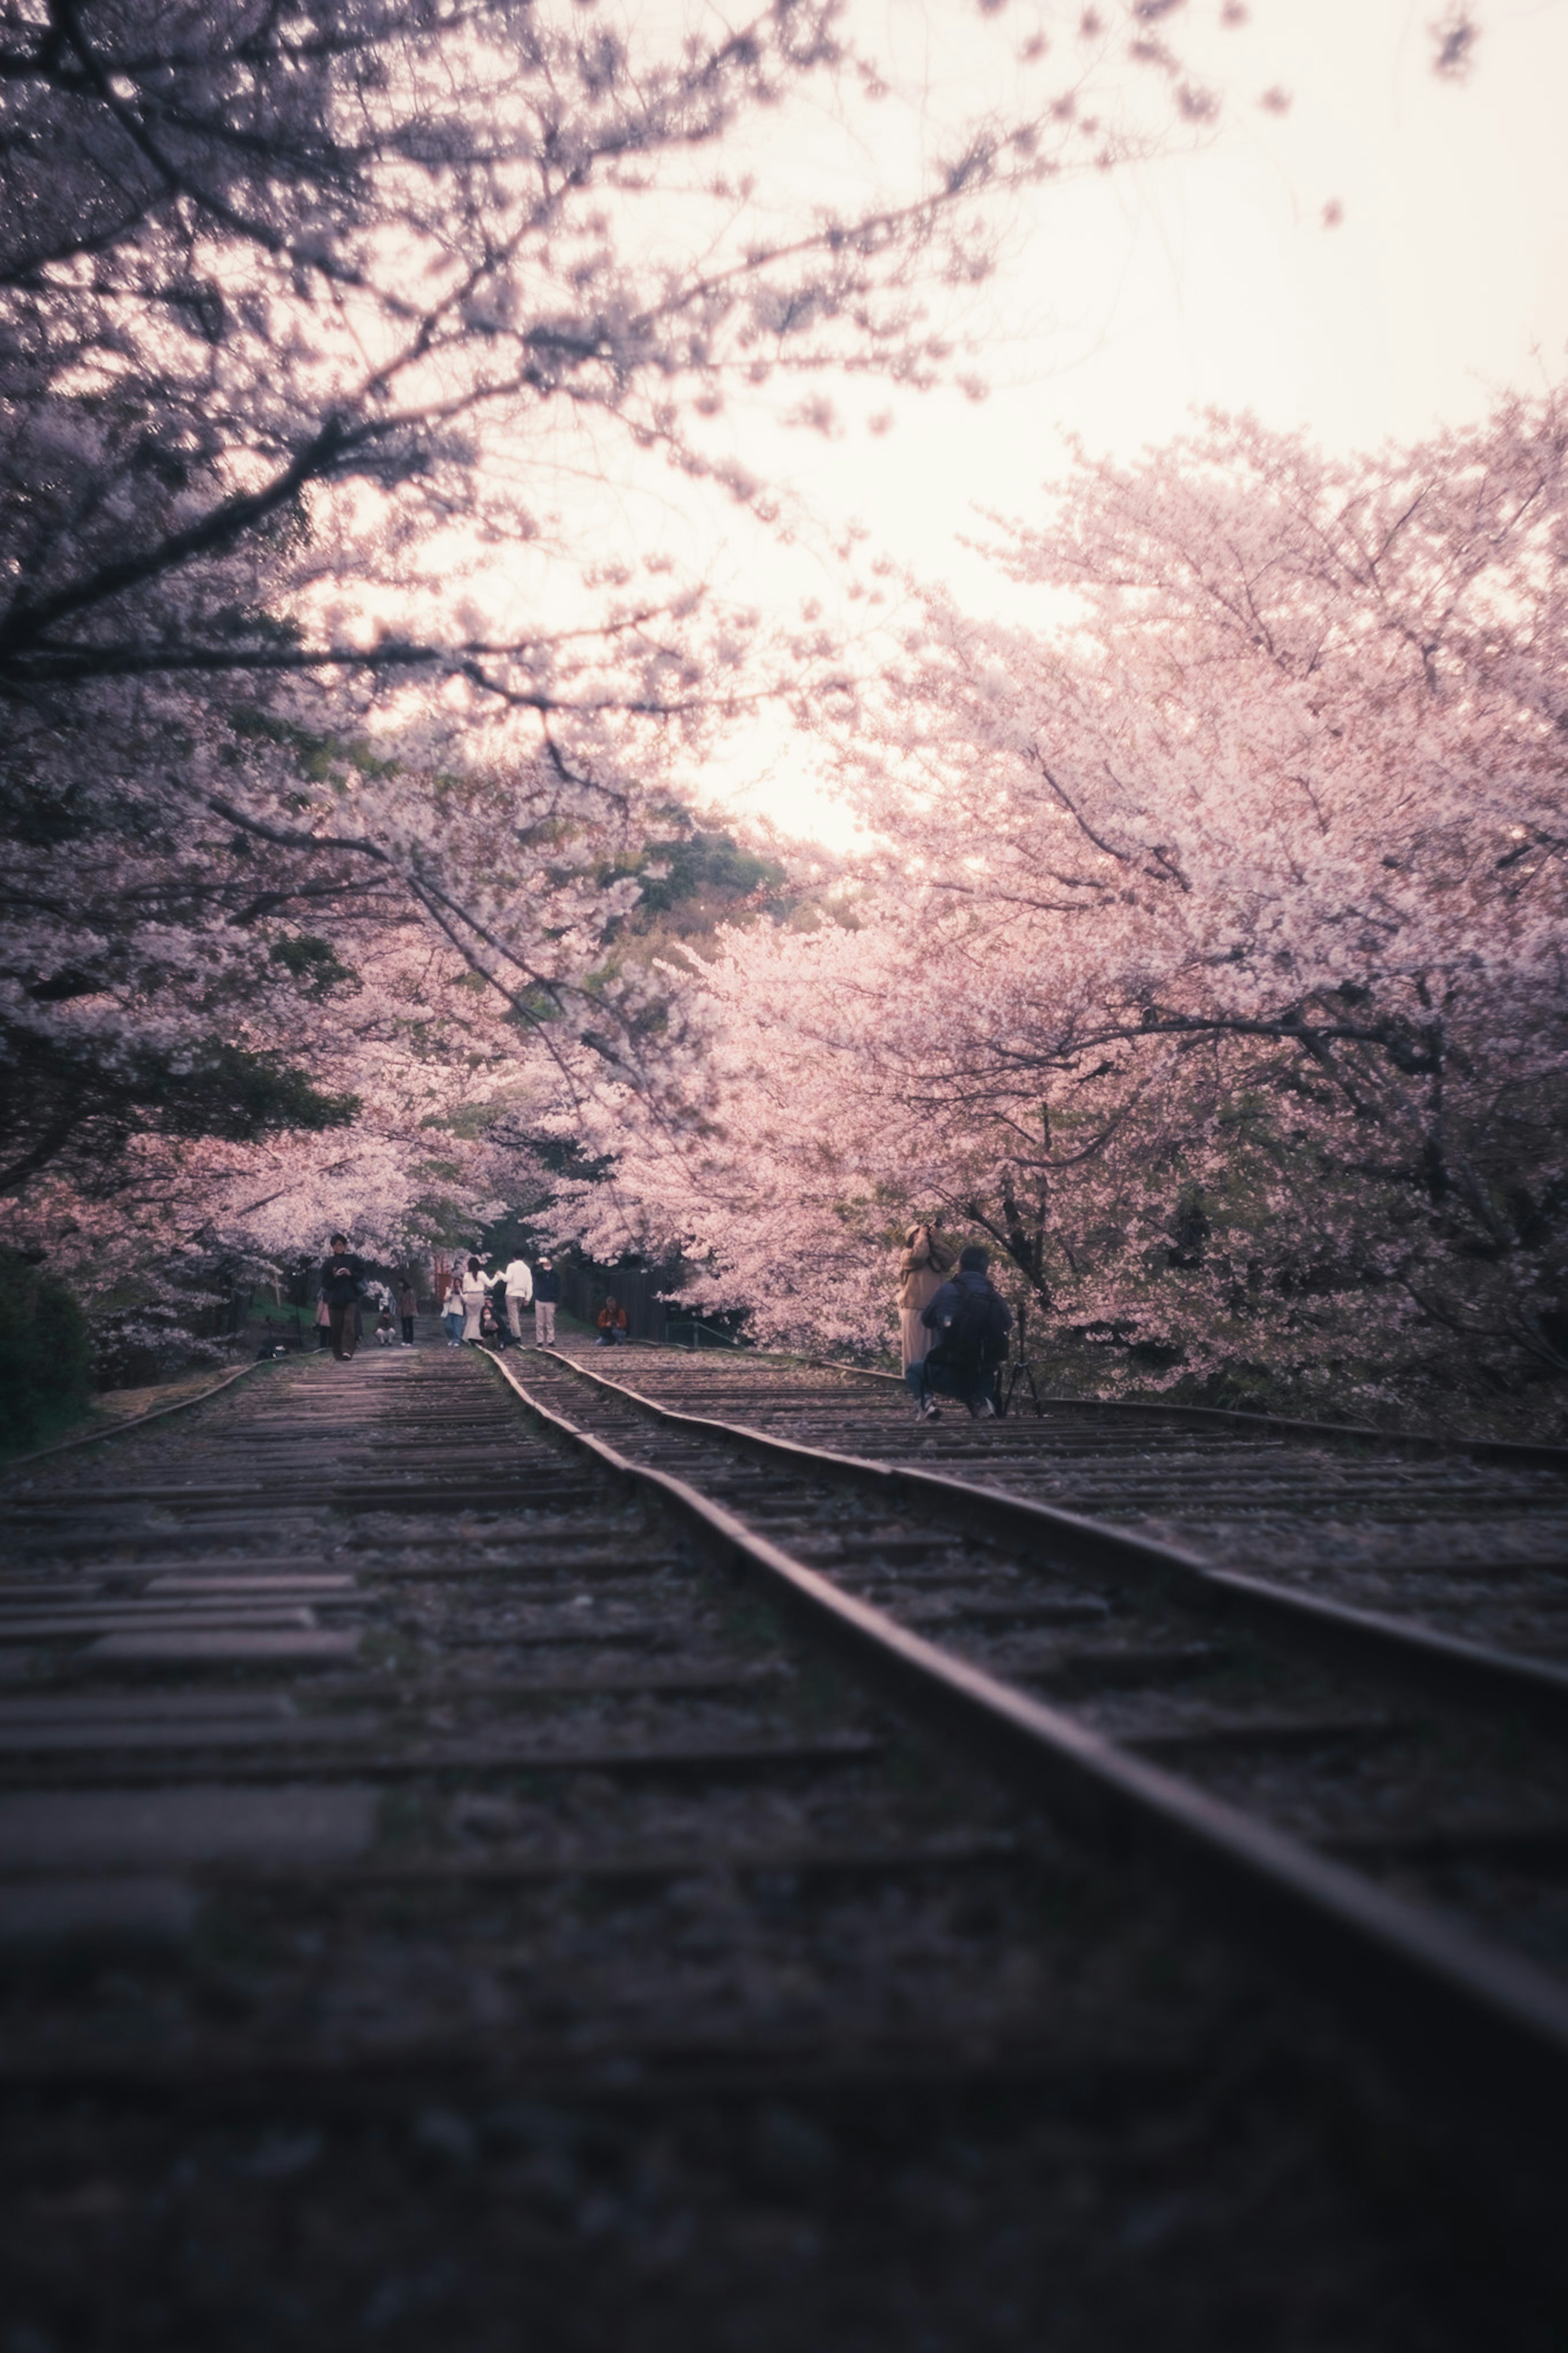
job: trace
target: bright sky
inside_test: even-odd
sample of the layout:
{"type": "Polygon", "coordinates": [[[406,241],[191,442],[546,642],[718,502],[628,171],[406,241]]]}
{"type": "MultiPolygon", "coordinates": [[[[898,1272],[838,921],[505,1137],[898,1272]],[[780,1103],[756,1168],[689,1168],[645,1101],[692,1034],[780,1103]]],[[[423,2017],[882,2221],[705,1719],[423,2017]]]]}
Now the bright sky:
{"type": "MultiPolygon", "coordinates": [[[[1474,68],[1463,83],[1435,78],[1429,29],[1441,0],[1255,0],[1244,29],[1220,31],[1217,0],[1166,20],[1183,55],[1228,94],[1221,124],[1196,150],[1039,193],[975,323],[986,331],[991,397],[978,405],[955,393],[892,397],[872,387],[839,440],[802,434],[759,438],[758,470],[787,481],[825,518],[858,517],[896,561],[952,583],[976,609],[1016,610],[1021,595],[958,544],[984,506],[1026,514],[1059,462],[1064,429],[1118,455],[1173,436],[1194,406],[1251,408],[1271,426],[1300,427],[1338,450],[1413,438],[1482,414],[1501,387],[1535,388],[1563,374],[1568,343],[1568,0],[1483,0],[1474,68]],[[1256,102],[1274,86],[1292,96],[1283,116],[1256,102]],[[893,429],[873,436],[867,416],[891,406],[893,429]]],[[[795,828],[841,836],[843,825],[810,789],[797,756],[759,737],[716,786],[795,828]]],[[[889,0],[892,25],[919,21],[919,0],[889,0]]]]}

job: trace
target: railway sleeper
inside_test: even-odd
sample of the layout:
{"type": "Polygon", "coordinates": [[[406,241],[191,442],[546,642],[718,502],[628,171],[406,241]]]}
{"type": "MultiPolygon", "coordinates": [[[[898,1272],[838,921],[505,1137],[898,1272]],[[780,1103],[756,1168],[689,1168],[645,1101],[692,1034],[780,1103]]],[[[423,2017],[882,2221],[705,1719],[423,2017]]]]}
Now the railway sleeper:
{"type": "MultiPolygon", "coordinates": [[[[672,1676],[711,1665],[711,1616],[738,1663],[770,1669],[782,1736],[870,1746],[832,1770],[676,1778],[603,1770],[586,1739],[605,1704],[615,1630],[595,1627],[574,1769],[472,1767],[339,1781],[298,1758],[288,1779],[119,1787],[112,1756],[102,1784],[36,1795],[76,1800],[76,1849],[39,1815],[31,1879],[14,1840],[5,1900],[34,1919],[13,1937],[0,2065],[14,2098],[7,2174],[20,2326],[61,2333],[76,2306],[85,2193],[128,2217],[125,2235],[100,2240],[92,2288],[155,2276],[163,2306],[214,2346],[219,2317],[184,2269],[190,2246],[263,2316],[276,2266],[237,2220],[257,2211],[313,2220],[290,2286],[321,2301],[322,2344],[380,2331],[394,2285],[423,2247],[459,2248],[484,2295],[531,2325],[536,2280],[579,2282],[594,2343],[618,2341],[615,2316],[669,2309],[668,2342],[699,2345],[711,2316],[680,2299],[732,2228],[773,2231],[793,2268],[724,2322],[757,2342],[830,2342],[833,2321],[792,2300],[813,2263],[777,2220],[795,2216],[858,2283],[863,2336],[902,2346],[908,2305],[868,2307],[892,2262],[936,2262],[920,2326],[944,2346],[972,2342],[975,2296],[1015,2298],[1018,2343],[1041,2341],[1068,2292],[1096,2313],[1089,2342],[1143,2342],[1173,2295],[1224,2343],[1259,2295],[1294,2308],[1297,2341],[1342,2352],[1350,2327],[1419,2306],[1430,2344],[1467,2346],[1479,2315],[1426,2216],[1449,2166],[1504,2179],[1492,2133],[1448,2133],[1373,2214],[1355,2148],[1374,2145],[1393,2111],[1379,2065],[1318,2001],[1237,1957],[1219,1907],[1116,1862],[1131,1826],[1006,1754],[1033,1702],[986,1748],[1002,1778],[961,1761],[947,1712],[977,1671],[905,1633],[882,1701],[857,1634],[847,1679],[783,1618],[817,1586],[752,1584],[727,1510],[693,1514],[664,1482],[656,1519],[622,1522],[663,1559],[657,1599],[672,1676]],[[1160,2292],[1125,2299],[1131,2251],[1154,2246],[1160,2292]],[[689,1561],[691,1531],[748,1573],[717,1580],[689,1561]],[[345,2306],[340,2288],[364,2248],[380,2266],[345,2306]],[[482,2232],[501,2213],[519,2263],[482,2232]],[[1312,2305],[1348,2274],[1355,2303],[1312,2305]]],[[[421,1635],[378,1650],[384,1628],[317,1682],[321,1709],[376,1710],[386,1764],[483,1694],[510,1707],[529,1679],[496,1670],[517,1633],[498,1622],[466,1683],[438,1593],[420,1594],[417,1530],[405,1525],[395,1593],[421,1635]]],[[[164,1670],[161,1685],[83,1690],[64,1654],[44,1655],[27,1700],[136,1708],[313,1706],[296,1665],[164,1670]]],[[[284,1373],[365,1405],[414,1394],[406,1359],[284,1373]]],[[[374,1607],[395,1513],[356,1538],[355,1569],[374,1607]]],[[[1538,2266],[1548,2237],[1523,2192],[1497,2213],[1538,2266]]],[[[322,1557],[342,1558],[342,1515],[325,1510],[300,1525],[322,1557]]],[[[469,1358],[419,1376],[418,1389],[460,1396],[476,1377],[469,1358]]],[[[414,2315],[458,2342],[472,2316],[461,2300],[414,2315]]],[[[486,1563],[477,1609],[508,1599],[508,1568],[486,1563]]],[[[638,1490],[600,1453],[587,1491],[638,1490]]],[[[239,1422],[245,1394],[213,1409],[216,1440],[239,1422]]],[[[777,1493],[773,1472],[734,1482],[734,1494],[777,1493]]],[[[1193,1683],[1247,1674],[1240,1652],[1193,1683]]]]}
{"type": "MultiPolygon", "coordinates": [[[[1178,1868],[1207,1877],[1231,1905],[1342,1982],[1350,1970],[1362,2000],[1375,1984],[1386,1998],[1384,2027],[1406,2031],[1419,2013],[1412,2063],[1461,1979],[1469,1978],[1479,2000],[1472,2022],[1484,2044],[1510,2010],[1523,2031],[1512,2063],[1502,2055],[1509,2028],[1470,2084],[1506,2068],[1510,2101],[1527,2104],[1531,2094],[1519,2063],[1530,2040],[1562,2055],[1544,2063],[1568,2083],[1568,1994],[1511,1954],[1475,1937],[1454,1916],[1404,1910],[1366,1880],[1318,1877],[1335,1869],[1326,1855],[1277,1838],[1256,1817],[1174,1782],[1129,1786],[1130,1746],[1096,1749],[1087,1726],[1048,1713],[1028,1716],[1020,1680],[968,1682],[957,1658],[931,1652],[898,1612],[867,1620],[862,1604],[696,1493],[689,1473],[712,1462],[719,1430],[652,1408],[659,1435],[632,1440],[644,1473],[710,1526],[721,1542],[793,1592],[802,1606],[829,1620],[853,1652],[913,1701],[918,1692],[934,1718],[968,1735],[1054,1802],[1081,1805],[1088,1823],[1163,1847],[1178,1868]],[[1406,1964],[1412,1972],[1402,1998],[1393,1989],[1406,1964]],[[1358,1944],[1363,1951],[1358,1972],[1349,1955],[1358,1944]]],[[[1283,1631],[1307,1651],[1353,1657],[1365,1675],[1370,1658],[1381,1668],[1410,1630],[1353,1627],[1354,1641],[1312,1641],[1322,1623],[1342,1637],[1336,1611],[1276,1606],[1272,1593],[1160,1548],[1142,1549],[1116,1532],[971,1488],[781,1443],[745,1427],[724,1431],[736,1449],[772,1461],[782,1477],[837,1478],[853,1490],[904,1496],[993,1535],[1027,1533],[1037,1570],[1049,1577],[1056,1558],[1080,1575],[1092,1565],[1122,1579],[1131,1567],[1145,1599],[1152,1585],[1179,1607],[1195,1598],[1269,1627],[1277,1654],[1283,1631]]],[[[1410,1636],[1406,1672],[1427,1694],[1445,1681],[1445,1646],[1410,1636]]],[[[1501,1674],[1472,1679],[1492,1697],[1529,1682],[1521,1662],[1506,1662],[1501,1674]]],[[[598,1393],[612,1387],[601,1374],[559,1370],[548,1386],[554,1400],[585,1377],[598,1393]]],[[[1211,1652],[1194,1662],[1198,1673],[1225,1662],[1211,1652]]],[[[1388,1676],[1378,1676],[1372,1696],[1385,1703],[1388,1676]]],[[[1323,1751],[1310,1740],[1300,1753],[1310,1760],[1323,1751]]],[[[581,1440],[605,1455],[604,1440],[581,1440]]]]}

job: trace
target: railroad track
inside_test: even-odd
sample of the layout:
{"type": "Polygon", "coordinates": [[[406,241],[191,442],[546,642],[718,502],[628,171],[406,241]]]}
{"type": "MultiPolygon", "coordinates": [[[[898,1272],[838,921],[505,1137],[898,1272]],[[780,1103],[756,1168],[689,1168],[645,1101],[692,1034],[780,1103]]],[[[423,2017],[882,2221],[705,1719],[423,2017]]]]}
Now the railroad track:
{"type": "Polygon", "coordinates": [[[939,1425],[915,1426],[903,1382],[884,1375],[770,1357],[707,1356],[641,1346],[616,1361],[617,1374],[662,1401],[832,1450],[941,1470],[1141,1532],[1216,1564],[1261,1571],[1363,1608],[1397,1609],[1448,1630],[1525,1650],[1568,1655],[1568,1447],[1405,1437],[1185,1406],[1053,1400],[1041,1411],[977,1424],[951,1404],[939,1425]]]}
{"type": "MultiPolygon", "coordinates": [[[[1459,2152],[1420,2170],[1398,2093],[1361,2035],[1237,1944],[1212,1905],[1261,1871],[1258,1917],[1298,1904],[1289,1838],[1256,1806],[1237,1853],[1203,1849],[1214,1742],[1191,1737],[1203,1709],[1318,1711],[1316,1733],[1394,1788],[1414,1757],[1439,1792],[1449,1763],[1424,1746],[1424,1681],[1370,1694],[1337,1651],[1281,1689],[1261,1641],[1077,1558],[1058,1570],[968,1501],[969,1525],[821,1459],[768,1457],[764,1441],[673,1425],[543,1355],[500,1366],[426,1348],[273,1366],[186,1416],[26,1470],[10,1486],[0,1607],[0,2051],[10,2341],[34,2347],[417,2344],[620,2346],[990,2347],[1270,2340],[1289,2311],[1292,2348],[1458,2347],[1535,2325],[1526,2272],[1478,2269],[1433,2198],[1459,2152]],[[1075,1761],[1043,1767],[1042,1718],[1077,1730],[1075,1761]],[[1164,1726],[1107,1739],[1115,1710],[1154,1703],[1164,1726]],[[1138,1808],[1164,1794],[1166,1821],[1142,1841],[1138,1808]]],[[[1472,2030],[1488,2080],[1436,2110],[1466,2135],[1557,2101],[1556,1984],[1492,1943],[1410,1957],[1361,1858],[1371,1913],[1321,1932],[1326,1970],[1359,1957],[1450,2037],[1472,2030]]],[[[1458,1714],[1472,1789],[1518,1810],[1501,1715],[1467,1685],[1458,1714]]],[[[1546,1686],[1520,1701],[1543,1834],[1561,1796],[1546,1686]]],[[[1279,1736],[1288,1778],[1317,1754],[1279,1736]]]]}
{"type": "MultiPolygon", "coordinates": [[[[1030,1498],[1018,1473],[1045,1450],[970,1443],[964,1480],[928,1465],[889,1414],[851,1427],[877,1453],[857,1457],[781,1431],[823,1433],[825,1391],[770,1366],[737,1386],[650,1352],[605,1370],[561,1352],[526,1363],[526,1393],[737,1514],[758,1560],[866,1660],[889,1651],[895,1630],[936,1638],[942,1658],[905,1645],[902,1683],[915,1695],[943,1683],[939,1709],[998,1754],[1025,1786],[1141,1836],[1185,1872],[1205,1875],[1237,1914],[1284,1940],[1314,1968],[1337,1973],[1415,2040],[1417,2065],[1432,2035],[1458,2034],[1512,2105],[1551,2084],[1550,2113],[1568,2081],[1568,1666],[1241,1572],[1030,1498]],[[689,1409],[741,1401],[746,1423],[689,1409]],[[879,1625],[844,1609],[847,1591],[873,1605],[879,1625]]],[[[1529,1464],[1524,1486],[1543,1514],[1563,1509],[1563,1470],[1551,1459],[1529,1464]]]]}

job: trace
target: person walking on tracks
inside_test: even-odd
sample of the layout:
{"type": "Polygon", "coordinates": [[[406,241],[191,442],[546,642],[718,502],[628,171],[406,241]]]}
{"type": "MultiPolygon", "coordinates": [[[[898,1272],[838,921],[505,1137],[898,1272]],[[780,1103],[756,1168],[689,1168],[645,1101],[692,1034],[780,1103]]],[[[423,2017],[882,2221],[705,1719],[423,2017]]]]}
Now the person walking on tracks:
{"type": "Polygon", "coordinates": [[[485,1278],[487,1285],[486,1314],[483,1324],[487,1344],[492,1342],[498,1350],[504,1350],[510,1344],[506,1280],[503,1272],[487,1272],[485,1278]]]}
{"type": "Polygon", "coordinates": [[[527,1261],[520,1256],[514,1256],[505,1269],[504,1281],[506,1323],[512,1341],[521,1344],[521,1314],[532,1302],[534,1287],[532,1272],[527,1261]]]}
{"type": "Polygon", "coordinates": [[[952,1252],[942,1246],[932,1228],[922,1223],[910,1226],[899,1268],[900,1280],[898,1298],[903,1376],[921,1413],[925,1395],[924,1365],[934,1336],[921,1319],[953,1266],[952,1252]]]}
{"type": "Polygon", "coordinates": [[[403,1345],[412,1347],[415,1344],[415,1328],[417,1311],[417,1295],[411,1277],[405,1274],[400,1280],[398,1294],[398,1311],[401,1325],[401,1341],[403,1345]]]}
{"type": "Polygon", "coordinates": [[[555,1335],[555,1312],[561,1297],[561,1278],[549,1257],[540,1259],[533,1284],[533,1298],[536,1346],[553,1346],[555,1335]]]}
{"type": "Polygon", "coordinates": [[[347,1361],[353,1357],[359,1335],[358,1306],[363,1282],[363,1266],[359,1257],[350,1251],[346,1235],[338,1232],[331,1237],[330,1252],[322,1270],[321,1293],[327,1305],[331,1344],[335,1360],[347,1361]]]}
{"type": "Polygon", "coordinates": [[[448,1348],[456,1348],[460,1345],[465,1314],[459,1271],[455,1266],[442,1304],[442,1320],[448,1348]]]}
{"type": "Polygon", "coordinates": [[[973,1244],[960,1252],[957,1275],[943,1282],[922,1313],[922,1322],[935,1338],[924,1366],[925,1386],[920,1418],[935,1418],[934,1393],[951,1394],[965,1404],[973,1419],[992,1418],[995,1411],[993,1395],[997,1370],[1005,1360],[1012,1312],[992,1285],[988,1275],[989,1251],[973,1244]]]}
{"type": "Polygon", "coordinates": [[[482,1272],[480,1260],[476,1256],[469,1256],[461,1284],[461,1296],[464,1316],[461,1337],[464,1342],[478,1344],[481,1336],[481,1322],[484,1307],[489,1297],[489,1286],[482,1272]]]}

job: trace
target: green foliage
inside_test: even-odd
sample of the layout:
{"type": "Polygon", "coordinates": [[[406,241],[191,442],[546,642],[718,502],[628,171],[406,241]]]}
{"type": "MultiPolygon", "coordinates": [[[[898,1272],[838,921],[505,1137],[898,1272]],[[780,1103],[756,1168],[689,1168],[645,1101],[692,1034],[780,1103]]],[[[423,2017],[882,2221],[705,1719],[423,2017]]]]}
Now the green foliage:
{"type": "Polygon", "coordinates": [[[326,782],[336,771],[350,767],[371,778],[397,774],[398,763],[378,758],[363,741],[317,733],[254,706],[242,706],[232,714],[230,723],[237,737],[275,744],[293,750],[299,772],[308,782],[326,782]]]}
{"type": "MultiPolygon", "coordinates": [[[[469,1245],[473,1231],[472,1211],[463,1200],[435,1190],[421,1194],[410,1208],[408,1229],[431,1246],[448,1248],[469,1245]]],[[[456,1181],[461,1173],[454,1166],[445,1169],[441,1164],[426,1163],[426,1172],[437,1180],[456,1181]]]]}
{"type": "Polygon", "coordinates": [[[270,1054],[251,1051],[222,1042],[213,1042],[185,1070],[166,1071],[158,1127],[165,1134],[192,1136],[211,1135],[236,1142],[252,1142],[268,1133],[297,1129],[317,1132],[351,1124],[361,1107],[357,1095],[328,1093],[314,1087],[304,1073],[270,1054]]]}
{"type": "Polygon", "coordinates": [[[0,1453],[26,1451],[76,1417],[85,1407],[89,1390],[90,1348],[87,1319],[72,1291],[51,1271],[10,1250],[0,1250],[0,1453]]]}
{"type": "Polygon", "coordinates": [[[278,1054],[248,1050],[216,1038],[199,1041],[194,1050],[142,1047],[123,1053],[103,1049],[94,1040],[15,1026],[5,1042],[14,1082],[0,1103],[0,1161],[12,1186],[54,1158],[67,1155],[80,1176],[104,1170],[112,1185],[123,1165],[125,1145],[137,1134],[192,1140],[204,1135],[248,1144],[269,1133],[296,1129],[317,1131],[350,1124],[360,1108],[357,1095],[323,1092],[278,1054]]]}
{"type": "Polygon", "coordinates": [[[614,1156],[587,1154],[574,1137],[542,1134],[530,1136],[527,1144],[533,1157],[552,1175],[578,1183],[597,1184],[607,1180],[616,1166],[614,1156]]]}
{"type": "Polygon", "coordinates": [[[555,1198],[554,1180],[591,1186],[608,1182],[616,1166],[613,1155],[588,1155],[574,1137],[535,1134],[515,1138],[524,1162],[510,1190],[512,1205],[506,1214],[485,1226],[479,1241],[500,1265],[518,1255],[531,1257],[552,1242],[541,1225],[555,1198]]]}
{"type": "Polygon", "coordinates": [[[25,849],[52,849],[94,830],[97,820],[89,791],[79,780],[63,789],[54,788],[38,776],[9,765],[0,773],[0,835],[25,849]]]}
{"type": "Polygon", "coordinates": [[[700,940],[738,917],[748,903],[780,895],[787,882],[785,869],[744,849],[727,832],[698,829],[679,837],[649,840],[637,858],[602,870],[605,881],[631,877],[638,881],[640,897],[629,913],[610,926],[608,938],[653,935],[663,940],[700,940]],[[667,870],[658,875],[648,871],[655,866],[667,870]]]}
{"type": "Polygon", "coordinates": [[[690,906],[693,913],[715,903],[726,907],[761,890],[780,888],[785,880],[784,869],[741,848],[728,833],[697,831],[687,837],[648,843],[646,862],[664,865],[668,871],[662,878],[642,874],[638,916],[667,914],[678,908],[690,906]]]}
{"type": "Polygon", "coordinates": [[[300,934],[278,940],[270,948],[270,960],[282,965],[304,985],[304,995],[318,1002],[334,987],[342,987],[356,992],[361,985],[357,975],[340,961],[331,944],[313,934],[300,934]]]}
{"type": "Polygon", "coordinates": [[[507,1018],[515,1026],[525,1029],[542,1026],[562,1018],[563,1008],[557,997],[542,986],[536,984],[518,991],[507,1018]]]}

